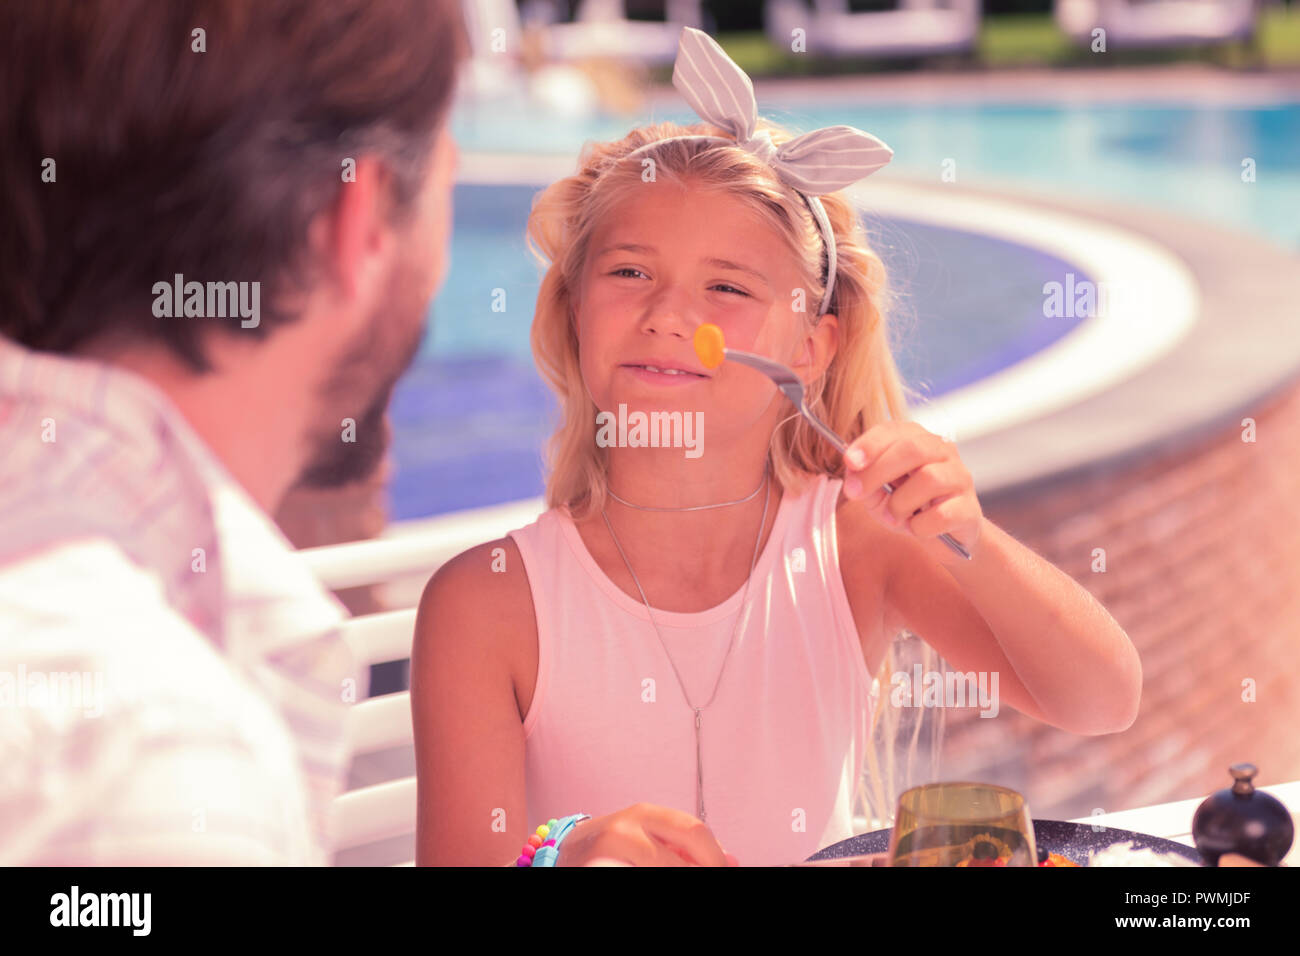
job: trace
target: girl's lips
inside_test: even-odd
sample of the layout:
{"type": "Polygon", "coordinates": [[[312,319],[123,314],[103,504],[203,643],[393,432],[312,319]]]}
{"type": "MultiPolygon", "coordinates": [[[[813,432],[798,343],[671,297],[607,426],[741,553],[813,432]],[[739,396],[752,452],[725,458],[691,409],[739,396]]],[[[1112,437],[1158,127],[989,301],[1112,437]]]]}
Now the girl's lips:
{"type": "Polygon", "coordinates": [[[640,380],[651,384],[669,386],[678,386],[701,382],[707,380],[707,376],[686,372],[678,374],[666,372],[651,371],[641,366],[625,365],[620,367],[640,380]]]}

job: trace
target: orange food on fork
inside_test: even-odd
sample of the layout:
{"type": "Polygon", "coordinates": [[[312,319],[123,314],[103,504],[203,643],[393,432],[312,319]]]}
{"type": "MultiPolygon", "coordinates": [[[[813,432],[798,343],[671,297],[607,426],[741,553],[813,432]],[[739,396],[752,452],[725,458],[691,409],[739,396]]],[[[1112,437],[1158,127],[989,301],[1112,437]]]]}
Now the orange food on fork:
{"type": "Polygon", "coordinates": [[[694,337],[694,347],[697,355],[706,368],[712,369],[721,365],[724,359],[724,337],[721,329],[713,324],[703,324],[697,328],[694,337]]]}

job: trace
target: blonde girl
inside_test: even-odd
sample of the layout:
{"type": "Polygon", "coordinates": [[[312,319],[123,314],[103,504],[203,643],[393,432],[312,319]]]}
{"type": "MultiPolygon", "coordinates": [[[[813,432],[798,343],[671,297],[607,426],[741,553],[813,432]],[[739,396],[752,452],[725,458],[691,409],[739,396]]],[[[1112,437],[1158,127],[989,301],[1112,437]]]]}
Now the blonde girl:
{"type": "MultiPolygon", "coordinates": [[[[927,671],[939,656],[957,670],[995,675],[1002,704],[1082,735],[1122,731],[1136,716],[1142,670],[1129,638],[1081,586],[985,519],[956,447],[907,419],[908,397],[891,354],[888,279],[851,202],[839,192],[819,197],[833,236],[835,268],[809,201],[774,172],[770,153],[683,135],[730,137],[716,125],[659,123],[584,149],[578,172],[549,186],[534,201],[527,236],[545,266],[531,335],[536,362],[559,401],[561,420],[548,448],[547,510],[535,523],[459,555],[433,575],[421,600],[411,664],[418,779],[418,863],[510,865],[527,861],[522,846],[539,823],[581,813],[559,848],[558,864],[759,865],[794,862],[853,834],[854,813],[887,827],[906,770],[894,761],[917,746],[915,732],[896,749],[903,712],[895,678],[901,633],[921,635],[927,671]],[[733,363],[706,370],[693,351],[694,332],[704,322],[721,327],[729,346],[777,358],[801,375],[817,413],[852,444],[842,457],[812,430],[763,376],[733,363]],[[653,435],[608,426],[639,414],[661,426],[653,435]],[[694,447],[671,440],[678,421],[698,423],[694,447]],[[947,532],[971,552],[965,561],[937,540],[947,532]]],[[[779,149],[789,132],[760,119],[756,127],[779,149]]]]}

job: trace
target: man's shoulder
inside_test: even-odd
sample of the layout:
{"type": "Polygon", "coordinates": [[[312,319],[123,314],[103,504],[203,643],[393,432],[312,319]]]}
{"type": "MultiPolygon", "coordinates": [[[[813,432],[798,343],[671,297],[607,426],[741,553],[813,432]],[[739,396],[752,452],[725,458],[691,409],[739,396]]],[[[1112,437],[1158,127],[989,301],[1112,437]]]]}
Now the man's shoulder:
{"type": "Polygon", "coordinates": [[[106,538],[82,538],[41,548],[0,564],[0,705],[13,716],[0,733],[0,746],[19,775],[0,788],[0,863],[117,860],[124,862],[302,862],[316,859],[307,821],[309,807],[291,733],[271,701],[184,615],[168,602],[162,583],[106,538]],[[5,821],[24,805],[29,830],[11,831],[5,821]],[[31,809],[33,793],[59,795],[59,800],[31,809]],[[114,839],[101,839],[95,827],[111,819],[114,839]],[[192,828],[206,819],[204,832],[220,839],[193,839],[192,828]]]}
{"type": "Polygon", "coordinates": [[[102,620],[117,613],[144,613],[167,608],[162,586],[157,577],[131,560],[119,544],[107,537],[88,533],[74,534],[0,554],[0,618],[18,618],[24,611],[32,616],[30,623],[51,626],[59,621],[91,617],[102,620]]]}
{"type": "Polygon", "coordinates": [[[91,388],[85,372],[67,373],[67,395],[52,393],[49,388],[0,395],[0,566],[10,561],[16,549],[28,550],[72,538],[103,536],[117,541],[145,535],[161,519],[170,524],[179,518],[193,522],[205,509],[204,483],[177,440],[174,420],[157,411],[123,399],[120,390],[91,388]],[[91,407],[83,392],[94,391],[108,408],[91,407]]]}
{"type": "Polygon", "coordinates": [[[61,541],[0,561],[0,633],[6,638],[0,648],[0,669],[10,671],[23,661],[31,668],[84,671],[130,678],[133,685],[153,678],[166,681],[179,667],[189,672],[187,679],[203,673],[213,679],[228,669],[217,647],[170,602],[159,576],[131,561],[119,546],[106,538],[89,537],[61,541]]]}

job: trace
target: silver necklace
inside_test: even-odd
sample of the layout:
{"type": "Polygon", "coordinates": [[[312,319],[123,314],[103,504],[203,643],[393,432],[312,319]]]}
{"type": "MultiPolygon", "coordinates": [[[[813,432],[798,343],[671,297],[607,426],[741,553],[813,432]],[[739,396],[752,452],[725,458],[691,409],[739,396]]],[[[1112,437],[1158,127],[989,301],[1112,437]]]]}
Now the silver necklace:
{"type": "Polygon", "coordinates": [[[766,465],[759,485],[748,495],[740,499],[721,503],[679,508],[672,508],[645,506],[634,504],[620,497],[610,489],[606,489],[610,497],[623,505],[640,510],[656,512],[681,512],[706,510],[740,504],[752,500],[765,485],[769,469],[766,465]]]}
{"type": "Polygon", "coordinates": [[[730,642],[710,698],[704,705],[697,707],[691,703],[676,667],[670,655],[643,589],[614,532],[603,507],[602,516],[612,538],[637,588],[665,655],[668,659],[684,698],[694,714],[697,761],[697,817],[703,822],[707,821],[703,797],[701,732],[702,724],[702,709],[712,703],[715,696],[746,610],[747,597],[758,555],[770,503],[770,484],[766,467],[763,480],[767,491],[751,564],[730,642]]]}

